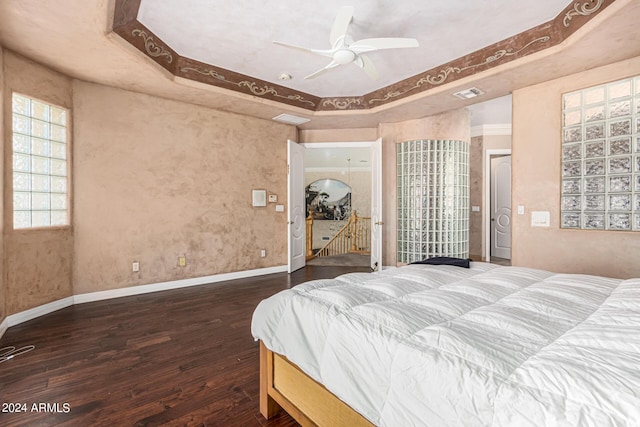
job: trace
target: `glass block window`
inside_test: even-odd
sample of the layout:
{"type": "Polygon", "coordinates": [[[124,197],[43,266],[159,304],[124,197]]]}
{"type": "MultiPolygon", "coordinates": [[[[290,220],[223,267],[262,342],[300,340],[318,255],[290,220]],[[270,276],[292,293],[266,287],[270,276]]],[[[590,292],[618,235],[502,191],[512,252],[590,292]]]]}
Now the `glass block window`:
{"type": "Polygon", "coordinates": [[[469,144],[463,141],[447,140],[414,140],[397,144],[397,216],[398,262],[408,263],[435,256],[446,256],[467,258],[469,250],[469,144]]]}
{"type": "Polygon", "coordinates": [[[594,230],[640,231],[640,76],[564,94],[562,100],[562,146],[561,227],[594,230]]]}
{"type": "Polygon", "coordinates": [[[68,113],[66,109],[52,105],[14,93],[12,99],[13,179],[13,225],[15,229],[38,227],[60,226],[69,224],[68,205],[68,185],[67,133],[68,113]]]}

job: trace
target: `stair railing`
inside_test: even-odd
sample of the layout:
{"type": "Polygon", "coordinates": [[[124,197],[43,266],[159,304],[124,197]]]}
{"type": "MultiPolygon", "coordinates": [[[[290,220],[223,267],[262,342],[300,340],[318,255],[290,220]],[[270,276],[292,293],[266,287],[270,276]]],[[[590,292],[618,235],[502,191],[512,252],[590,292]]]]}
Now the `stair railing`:
{"type": "Polygon", "coordinates": [[[358,217],[355,210],[348,221],[316,255],[320,257],[338,255],[349,253],[367,254],[371,253],[371,217],[358,217]]]}

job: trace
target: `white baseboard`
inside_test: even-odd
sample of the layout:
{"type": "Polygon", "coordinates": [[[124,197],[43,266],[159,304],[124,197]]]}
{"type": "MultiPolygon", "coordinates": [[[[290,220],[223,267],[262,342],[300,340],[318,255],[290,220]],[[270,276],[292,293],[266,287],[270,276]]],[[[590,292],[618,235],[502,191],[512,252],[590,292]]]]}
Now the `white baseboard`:
{"type": "Polygon", "coordinates": [[[78,304],[116,298],[187,287],[207,284],[230,280],[259,276],[287,271],[287,266],[281,266],[250,270],[201,277],[136,286],[111,290],[79,294],[74,296],[74,303],[78,304]]]}
{"type": "Polygon", "coordinates": [[[207,284],[231,280],[265,275],[283,272],[287,272],[287,265],[235,272],[167,282],[136,286],[105,291],[94,292],[75,295],[8,316],[0,323],[0,339],[8,328],[72,305],[109,299],[167,290],[207,284]]]}
{"type": "Polygon", "coordinates": [[[7,324],[7,328],[23,323],[36,318],[73,305],[73,296],[71,296],[39,306],[17,313],[8,316],[5,320],[7,324]]]}
{"type": "Polygon", "coordinates": [[[6,317],[0,324],[0,340],[8,328],[8,322],[6,317]]]}

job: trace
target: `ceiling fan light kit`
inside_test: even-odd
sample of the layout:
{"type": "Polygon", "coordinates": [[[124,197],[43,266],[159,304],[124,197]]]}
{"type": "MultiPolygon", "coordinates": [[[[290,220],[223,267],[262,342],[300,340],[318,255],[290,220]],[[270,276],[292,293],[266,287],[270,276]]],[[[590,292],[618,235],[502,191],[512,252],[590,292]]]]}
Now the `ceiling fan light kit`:
{"type": "Polygon", "coordinates": [[[418,40],[411,38],[376,38],[364,39],[354,42],[347,32],[352,21],[354,10],[353,6],[344,6],[338,12],[329,36],[330,49],[315,49],[297,46],[282,42],[274,41],[276,44],[295,49],[331,58],[330,62],[324,67],[304,77],[306,79],[314,78],[335,67],[352,63],[361,68],[373,81],[379,77],[375,65],[364,53],[387,49],[419,47],[418,40]]]}
{"type": "Polygon", "coordinates": [[[356,54],[352,51],[348,49],[339,49],[341,50],[336,51],[333,56],[333,60],[340,65],[347,64],[354,61],[356,57],[356,54]]]}

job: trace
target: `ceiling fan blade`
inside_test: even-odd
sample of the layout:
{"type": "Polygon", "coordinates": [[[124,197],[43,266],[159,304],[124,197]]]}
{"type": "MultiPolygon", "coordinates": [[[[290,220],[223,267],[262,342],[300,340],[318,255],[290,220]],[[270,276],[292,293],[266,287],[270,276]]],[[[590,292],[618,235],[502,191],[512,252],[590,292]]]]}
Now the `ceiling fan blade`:
{"type": "Polygon", "coordinates": [[[419,45],[418,41],[413,38],[371,38],[367,39],[363,39],[355,42],[349,45],[349,49],[357,53],[369,52],[372,51],[386,49],[405,48],[418,47],[419,45]]]}
{"type": "Polygon", "coordinates": [[[340,65],[340,64],[334,61],[331,61],[328,65],[321,69],[315,72],[304,77],[304,79],[309,79],[314,78],[326,72],[327,71],[340,65]]]}
{"type": "Polygon", "coordinates": [[[335,48],[338,41],[343,40],[347,32],[349,26],[352,20],[354,11],[354,7],[350,6],[343,6],[339,11],[337,15],[331,30],[329,39],[331,47],[335,48]]]}
{"type": "Polygon", "coordinates": [[[366,74],[373,80],[377,80],[379,76],[377,70],[375,66],[368,56],[361,54],[355,59],[354,63],[365,71],[366,74]]]}
{"type": "Polygon", "coordinates": [[[277,41],[273,41],[273,43],[279,45],[294,49],[299,50],[310,53],[312,53],[328,57],[332,57],[333,55],[333,51],[331,50],[313,49],[299,46],[281,42],[277,41]]]}

